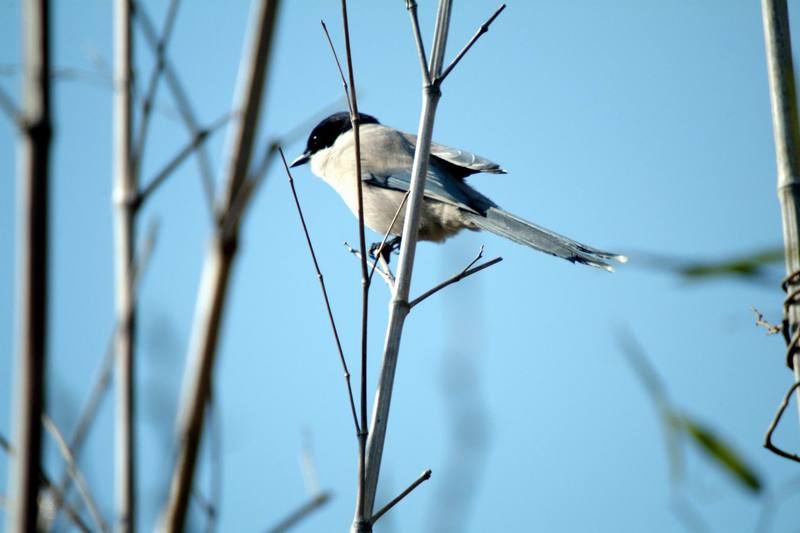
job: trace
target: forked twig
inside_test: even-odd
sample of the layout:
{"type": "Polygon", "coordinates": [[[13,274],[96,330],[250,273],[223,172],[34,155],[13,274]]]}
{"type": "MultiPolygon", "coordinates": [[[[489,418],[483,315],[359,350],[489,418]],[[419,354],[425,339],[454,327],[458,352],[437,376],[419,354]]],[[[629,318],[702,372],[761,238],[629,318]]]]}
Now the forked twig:
{"type": "Polygon", "coordinates": [[[408,304],[410,309],[434,294],[450,285],[458,282],[467,277],[502,261],[503,257],[497,257],[473,268],[473,267],[483,256],[484,246],[482,246],[476,256],[463,270],[446,280],[432,288],[413,300],[408,304]]]}
{"type": "Polygon", "coordinates": [[[443,81],[482,35],[488,31],[490,26],[506,7],[506,4],[502,4],[479,28],[468,42],[455,57],[450,64],[442,73],[438,78],[439,82],[443,81]]]}
{"type": "Polygon", "coordinates": [[[408,487],[397,496],[378,511],[372,515],[371,520],[373,524],[376,522],[387,512],[403,499],[422,483],[430,478],[432,473],[431,469],[427,469],[408,487]]]}
{"type": "Polygon", "coordinates": [[[775,446],[772,442],[772,436],[778,425],[788,405],[792,395],[800,386],[800,381],[793,384],[785,395],[769,427],[765,436],[764,447],[776,454],[787,459],[800,462],[800,456],[783,450],[775,446]]]}
{"type": "Polygon", "coordinates": [[[42,422],[45,428],[52,436],[63,458],[67,464],[70,475],[73,479],[78,491],[87,507],[92,518],[100,531],[108,531],[108,527],[101,515],[94,499],[92,496],[85,478],[78,468],[73,454],[60,431],[50,417],[43,415],[42,422]]]}
{"type": "Polygon", "coordinates": [[[278,150],[286,172],[294,201],[296,206],[308,247],[322,292],[327,312],[343,371],[354,424],[357,433],[360,433],[361,430],[356,410],[350,379],[350,373],[346,361],[331,307],[323,275],[319,266],[310,236],[294,185],[294,181],[291,172],[284,155],[283,151],[279,148],[278,150]]]}

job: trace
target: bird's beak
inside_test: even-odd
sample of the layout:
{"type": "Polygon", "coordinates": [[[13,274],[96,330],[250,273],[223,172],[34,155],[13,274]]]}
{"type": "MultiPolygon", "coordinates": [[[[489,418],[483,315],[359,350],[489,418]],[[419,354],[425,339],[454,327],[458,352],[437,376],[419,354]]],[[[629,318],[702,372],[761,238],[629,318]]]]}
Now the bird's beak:
{"type": "Polygon", "coordinates": [[[306,163],[310,160],[311,155],[307,152],[305,152],[294,160],[290,165],[290,169],[291,168],[302,165],[306,163]]]}

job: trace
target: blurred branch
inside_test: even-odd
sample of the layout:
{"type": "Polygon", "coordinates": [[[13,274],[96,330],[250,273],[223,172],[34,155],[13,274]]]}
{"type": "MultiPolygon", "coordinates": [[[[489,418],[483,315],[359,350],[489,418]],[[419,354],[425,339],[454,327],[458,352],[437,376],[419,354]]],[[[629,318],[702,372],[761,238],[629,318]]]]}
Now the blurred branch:
{"type": "MultiPolygon", "coordinates": [[[[201,130],[198,120],[185,90],[169,59],[165,54],[161,54],[163,61],[162,70],[165,81],[169,87],[175,101],[180,116],[191,136],[196,137],[201,130]]],[[[215,203],[214,182],[213,173],[211,169],[210,157],[204,144],[201,144],[197,152],[198,167],[209,211],[214,219],[218,216],[215,203]]],[[[137,3],[137,13],[136,20],[143,32],[145,39],[155,54],[159,56],[159,39],[153,23],[142,3],[137,3]]]]}
{"type": "Polygon", "coordinates": [[[326,288],[323,275],[321,271],[299,201],[291,172],[284,155],[283,151],[279,148],[279,152],[287,175],[291,191],[298,213],[307,244],[322,292],[324,301],[339,357],[341,363],[356,434],[359,434],[361,431],[355,406],[354,397],[351,384],[350,374],[343,351],[326,288]]]}
{"type": "Polygon", "coordinates": [[[113,108],[114,139],[113,161],[115,297],[116,325],[115,349],[116,355],[116,381],[114,483],[116,510],[115,528],[124,533],[136,530],[136,439],[135,342],[137,310],[133,290],[133,274],[134,250],[136,239],[136,216],[135,201],[139,192],[138,179],[133,167],[132,141],[133,129],[133,57],[132,22],[133,2],[129,0],[115,0],[114,7],[114,79],[113,108]]]}
{"type": "Polygon", "coordinates": [[[263,0],[255,6],[248,47],[241,61],[239,82],[234,108],[241,112],[232,132],[225,187],[222,203],[225,207],[217,225],[207,253],[197,300],[191,340],[185,370],[184,385],[178,413],[178,454],[173,471],[169,494],[162,519],[161,529],[170,532],[183,531],[194,476],[198,451],[203,429],[206,403],[212,384],[212,378],[231,270],[237,251],[239,226],[243,209],[235,213],[231,211],[237,196],[248,176],[264,91],[264,84],[279,2],[275,0],[263,0]]]}
{"type": "Polygon", "coordinates": [[[194,153],[203,145],[210,135],[222,128],[232,117],[231,113],[226,113],[206,128],[199,130],[193,137],[156,175],[147,185],[142,188],[135,200],[135,207],[140,208],[153,193],[185,160],[190,155],[194,153]]]}
{"type": "Polygon", "coordinates": [[[473,267],[483,256],[484,247],[482,245],[476,257],[461,271],[450,278],[442,282],[413,300],[408,304],[410,309],[434,294],[450,285],[458,282],[467,277],[502,261],[502,257],[497,257],[478,266],[473,268],[473,267]]]}
{"type": "Polygon", "coordinates": [[[53,421],[48,416],[44,415],[42,419],[42,423],[55,442],[59,451],[67,465],[69,473],[73,480],[87,508],[99,531],[105,532],[109,530],[108,526],[103,519],[95,502],[85,478],[78,468],[73,454],[66,442],[63,436],[53,421]]]}
{"type": "Polygon", "coordinates": [[[24,3],[22,26],[24,65],[23,103],[22,115],[24,126],[19,140],[18,195],[17,288],[17,354],[14,408],[16,459],[12,464],[8,493],[11,504],[6,519],[7,531],[35,531],[39,522],[38,502],[42,468],[42,434],[41,417],[46,407],[47,348],[49,216],[49,168],[52,138],[50,56],[51,30],[49,0],[31,0],[24,3]]]}
{"type": "Polygon", "coordinates": [[[422,483],[430,478],[432,473],[431,469],[427,469],[408,487],[397,496],[378,511],[372,515],[371,521],[374,525],[381,517],[415,489],[422,483]]]}
{"type": "Polygon", "coordinates": [[[297,509],[293,511],[286,517],[277,524],[267,529],[265,533],[284,533],[318,509],[327,503],[331,497],[331,493],[324,491],[315,495],[297,509]]]}

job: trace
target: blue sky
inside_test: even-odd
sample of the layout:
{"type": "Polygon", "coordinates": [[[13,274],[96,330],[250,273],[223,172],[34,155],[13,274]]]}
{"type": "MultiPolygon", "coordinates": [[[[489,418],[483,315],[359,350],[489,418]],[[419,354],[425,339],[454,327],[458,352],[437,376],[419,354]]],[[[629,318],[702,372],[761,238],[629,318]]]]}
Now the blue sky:
{"type": "MultiPolygon", "coordinates": [[[[615,330],[621,326],[633,331],[659,370],[675,403],[718,431],[756,468],[770,489],[792,476],[795,467],[761,449],[762,434],[792,377],[784,365],[782,343],[753,327],[752,304],[777,321],[782,297],[777,287],[726,280],[694,285],[647,266],[648,254],[712,260],[780,245],[781,233],[761,18],[757,2],[586,1],[510,1],[508,8],[446,81],[433,135],[436,141],[474,151],[501,164],[509,174],[470,177],[470,183],[510,211],[586,243],[631,255],[632,261],[613,275],[557,260],[487,234],[464,234],[442,245],[419,245],[412,294],[423,291],[468,262],[480,246],[506,260],[416,307],[406,325],[393,402],[379,500],[387,500],[428,467],[434,476],[392,512],[381,531],[677,531],[682,527],[670,509],[669,468],[657,413],[620,352],[615,330]]],[[[221,531],[259,531],[307,499],[298,458],[303,443],[310,440],[321,486],[334,492],[334,500],[295,531],[330,531],[347,527],[353,514],[356,445],[332,336],[285,177],[275,165],[244,223],[217,363],[216,386],[222,437],[221,531]]],[[[54,3],[54,66],[79,75],[57,82],[52,192],[51,330],[48,378],[53,418],[69,433],[85,400],[113,324],[111,172],[111,92],[104,69],[111,65],[111,3],[103,0],[54,3]]],[[[161,222],[157,246],[140,290],[139,355],[140,523],[146,530],[157,516],[172,458],[172,429],[203,257],[210,231],[195,163],[187,162],[160,190],[140,216],[141,233],[152,218],[161,222]]],[[[286,2],[280,13],[259,137],[263,145],[310,118],[341,96],[341,87],[318,21],[324,18],[341,49],[339,2],[286,2]]],[[[352,40],[360,108],[394,127],[415,132],[420,108],[419,70],[404,2],[350,2],[352,40]]],[[[209,123],[230,109],[250,2],[183,2],[169,52],[202,122],[209,123]]],[[[360,297],[358,264],[340,244],[358,240],[355,220],[333,192],[304,166],[294,176],[328,286],[351,370],[357,369],[360,297]]],[[[0,118],[0,432],[10,433],[14,339],[15,135],[9,121],[0,118]]],[[[753,531],[763,500],[730,483],[725,474],[690,451],[684,490],[714,531],[753,531]]],[[[112,513],[112,404],[108,398],[81,461],[104,512],[112,513]]],[[[163,85],[143,166],[146,181],[188,140],[163,85]]],[[[18,98],[20,51],[19,1],[0,1],[0,86],[18,98]]],[[[450,34],[450,58],[497,5],[487,2],[456,3],[450,34]]],[[[389,292],[378,282],[371,293],[370,391],[378,370],[389,292]]],[[[137,32],[136,58],[141,85],[152,68],[151,55],[137,32]]],[[[793,496],[776,513],[773,531],[793,531],[793,496]]],[[[793,411],[777,437],[794,450],[800,436],[793,411]]],[[[435,12],[433,1],[419,5],[423,33],[429,43],[435,12]]],[[[224,167],[224,133],[209,142],[215,170],[224,167]]],[[[150,1],[144,5],[160,25],[167,3],[150,1]]],[[[301,152],[303,139],[286,144],[287,155],[301,152]]],[[[47,464],[59,473],[59,458],[50,447],[47,464]]],[[[208,462],[204,461],[200,483],[208,484],[208,462]]],[[[8,460],[1,458],[0,479],[7,476],[8,460]]]]}

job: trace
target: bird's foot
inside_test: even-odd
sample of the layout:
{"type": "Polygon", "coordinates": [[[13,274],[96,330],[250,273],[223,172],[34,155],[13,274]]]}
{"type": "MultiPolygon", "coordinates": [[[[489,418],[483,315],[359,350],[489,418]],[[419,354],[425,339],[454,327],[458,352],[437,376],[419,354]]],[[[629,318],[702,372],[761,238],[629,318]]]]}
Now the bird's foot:
{"type": "Polygon", "coordinates": [[[401,239],[400,235],[388,240],[384,243],[378,242],[372,243],[369,250],[369,254],[371,258],[376,259],[380,256],[387,265],[390,263],[390,257],[392,253],[399,253],[401,239]]]}

